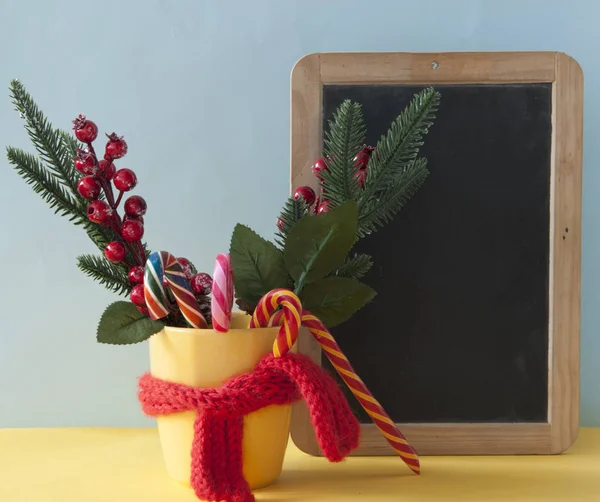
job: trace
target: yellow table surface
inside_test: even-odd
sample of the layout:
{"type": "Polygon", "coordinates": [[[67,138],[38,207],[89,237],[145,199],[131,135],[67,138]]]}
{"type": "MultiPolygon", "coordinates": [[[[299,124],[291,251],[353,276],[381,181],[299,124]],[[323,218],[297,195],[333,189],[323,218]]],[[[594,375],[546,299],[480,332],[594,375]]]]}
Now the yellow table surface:
{"type": "MultiPolygon", "coordinates": [[[[324,459],[305,455],[290,442],[282,475],[276,484],[255,492],[258,501],[328,502],[333,501],[409,501],[413,502],[454,501],[493,502],[499,501],[564,502],[591,501],[600,502],[600,429],[582,429],[575,445],[565,454],[558,456],[487,457],[426,457],[422,459],[422,476],[412,475],[399,459],[392,457],[352,457],[339,464],[330,464],[324,459]]],[[[171,480],[163,467],[157,431],[153,429],[88,428],[63,429],[0,429],[0,502],[192,502],[196,500],[192,490],[171,480]]]]}

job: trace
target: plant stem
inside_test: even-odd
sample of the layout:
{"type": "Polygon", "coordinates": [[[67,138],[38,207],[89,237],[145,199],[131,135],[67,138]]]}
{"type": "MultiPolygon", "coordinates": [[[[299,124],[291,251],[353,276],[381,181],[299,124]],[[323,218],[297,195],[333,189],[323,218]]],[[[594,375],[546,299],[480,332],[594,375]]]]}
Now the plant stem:
{"type": "Polygon", "coordinates": [[[115,203],[115,205],[114,209],[116,210],[118,207],[122,199],[124,192],[122,191],[120,191],[117,199],[115,203]]]}
{"type": "MultiPolygon", "coordinates": [[[[118,207],[122,198],[124,192],[120,191],[119,196],[115,202],[114,195],[110,182],[99,171],[99,163],[92,143],[87,143],[88,148],[94,158],[95,166],[99,175],[98,178],[109,205],[113,211],[113,217],[111,220],[111,226],[115,232],[119,235],[121,234],[122,221],[117,212],[118,207]]],[[[139,248],[136,247],[134,243],[125,242],[126,247],[128,248],[137,265],[144,265],[145,261],[144,253],[139,254],[139,248]]],[[[130,264],[124,261],[123,262],[127,267],[131,268],[130,264]]]]}
{"type": "Polygon", "coordinates": [[[144,265],[146,260],[146,257],[144,249],[142,245],[141,241],[137,241],[138,248],[140,255],[142,259],[142,265],[144,265]]]}
{"type": "MultiPolygon", "coordinates": [[[[104,191],[108,202],[111,208],[116,209],[113,191],[111,186],[104,177],[103,175],[98,176],[98,177],[102,187],[104,191]]],[[[98,173],[99,170],[99,162],[94,149],[92,143],[87,143],[88,148],[94,157],[95,165],[98,173]]]]}

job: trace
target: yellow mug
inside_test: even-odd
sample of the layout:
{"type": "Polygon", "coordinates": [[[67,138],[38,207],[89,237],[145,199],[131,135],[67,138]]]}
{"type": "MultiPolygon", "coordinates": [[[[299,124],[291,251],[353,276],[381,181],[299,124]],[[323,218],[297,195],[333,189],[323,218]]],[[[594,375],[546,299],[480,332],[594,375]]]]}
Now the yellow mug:
{"type": "MultiPolygon", "coordinates": [[[[250,316],[240,312],[233,312],[230,330],[226,333],[219,333],[211,329],[194,329],[167,327],[150,338],[149,343],[151,374],[156,378],[200,388],[218,387],[230,378],[251,371],[263,356],[271,352],[279,328],[248,329],[250,316]]],[[[284,456],[288,441],[291,416],[291,405],[265,407],[244,417],[243,450],[243,474],[252,489],[264,487],[275,481],[281,473],[284,456]]],[[[157,425],[164,459],[168,474],[176,480],[189,486],[191,469],[191,450],[196,412],[188,411],[157,417],[157,425]]]]}

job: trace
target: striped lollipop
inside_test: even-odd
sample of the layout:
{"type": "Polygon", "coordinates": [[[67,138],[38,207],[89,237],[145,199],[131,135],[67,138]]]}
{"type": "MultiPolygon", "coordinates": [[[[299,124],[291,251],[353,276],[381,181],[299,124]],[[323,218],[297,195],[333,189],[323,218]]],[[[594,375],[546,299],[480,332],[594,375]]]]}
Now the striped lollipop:
{"type": "Polygon", "coordinates": [[[164,276],[181,312],[189,325],[194,328],[207,328],[207,322],[199,310],[199,307],[181,266],[173,255],[165,251],[151,253],[146,263],[144,277],[144,295],[151,319],[160,319],[166,317],[170,312],[170,304],[163,283],[164,276]]]}
{"type": "MultiPolygon", "coordinates": [[[[420,473],[420,462],[416,452],[396,426],[382,406],[373,396],[362,380],[355,371],[337,343],[327,328],[318,318],[308,311],[304,310],[301,317],[302,323],[311,333],[317,341],[333,366],[391,446],[412,471],[418,474],[420,473]]],[[[262,297],[258,304],[251,321],[251,327],[262,327],[275,326],[285,322],[286,316],[285,310],[277,310],[278,304],[271,299],[277,294],[282,294],[280,290],[275,290],[262,297]]]]}
{"type": "Polygon", "coordinates": [[[250,327],[266,327],[273,313],[281,306],[280,317],[283,320],[277,337],[274,343],[273,350],[275,357],[280,357],[286,354],[293,346],[297,339],[298,333],[301,323],[301,316],[302,308],[300,300],[292,291],[280,288],[272,291],[263,297],[260,301],[255,311],[250,323],[250,327]]]}
{"type": "Polygon", "coordinates": [[[218,332],[223,333],[228,332],[231,320],[233,303],[234,289],[231,259],[229,254],[220,254],[216,257],[213,275],[212,290],[211,314],[213,329],[218,332]]]}

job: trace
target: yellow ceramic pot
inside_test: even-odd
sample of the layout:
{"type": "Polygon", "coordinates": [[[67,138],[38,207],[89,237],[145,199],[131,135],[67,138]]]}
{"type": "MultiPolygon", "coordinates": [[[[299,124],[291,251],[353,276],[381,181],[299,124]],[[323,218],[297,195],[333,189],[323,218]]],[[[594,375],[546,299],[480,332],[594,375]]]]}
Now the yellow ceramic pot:
{"type": "MultiPolygon", "coordinates": [[[[149,339],[151,374],[158,378],[200,388],[217,387],[230,378],[250,371],[263,356],[270,352],[279,328],[248,329],[250,315],[234,312],[232,318],[231,329],[225,334],[209,329],[204,330],[166,327],[149,339]]],[[[291,415],[291,405],[281,406],[269,406],[244,417],[243,456],[243,475],[252,489],[269,485],[280,475],[288,439],[291,415]]],[[[191,448],[193,437],[193,428],[196,412],[189,411],[156,418],[164,458],[168,473],[177,481],[189,485],[191,466],[191,448]]]]}

